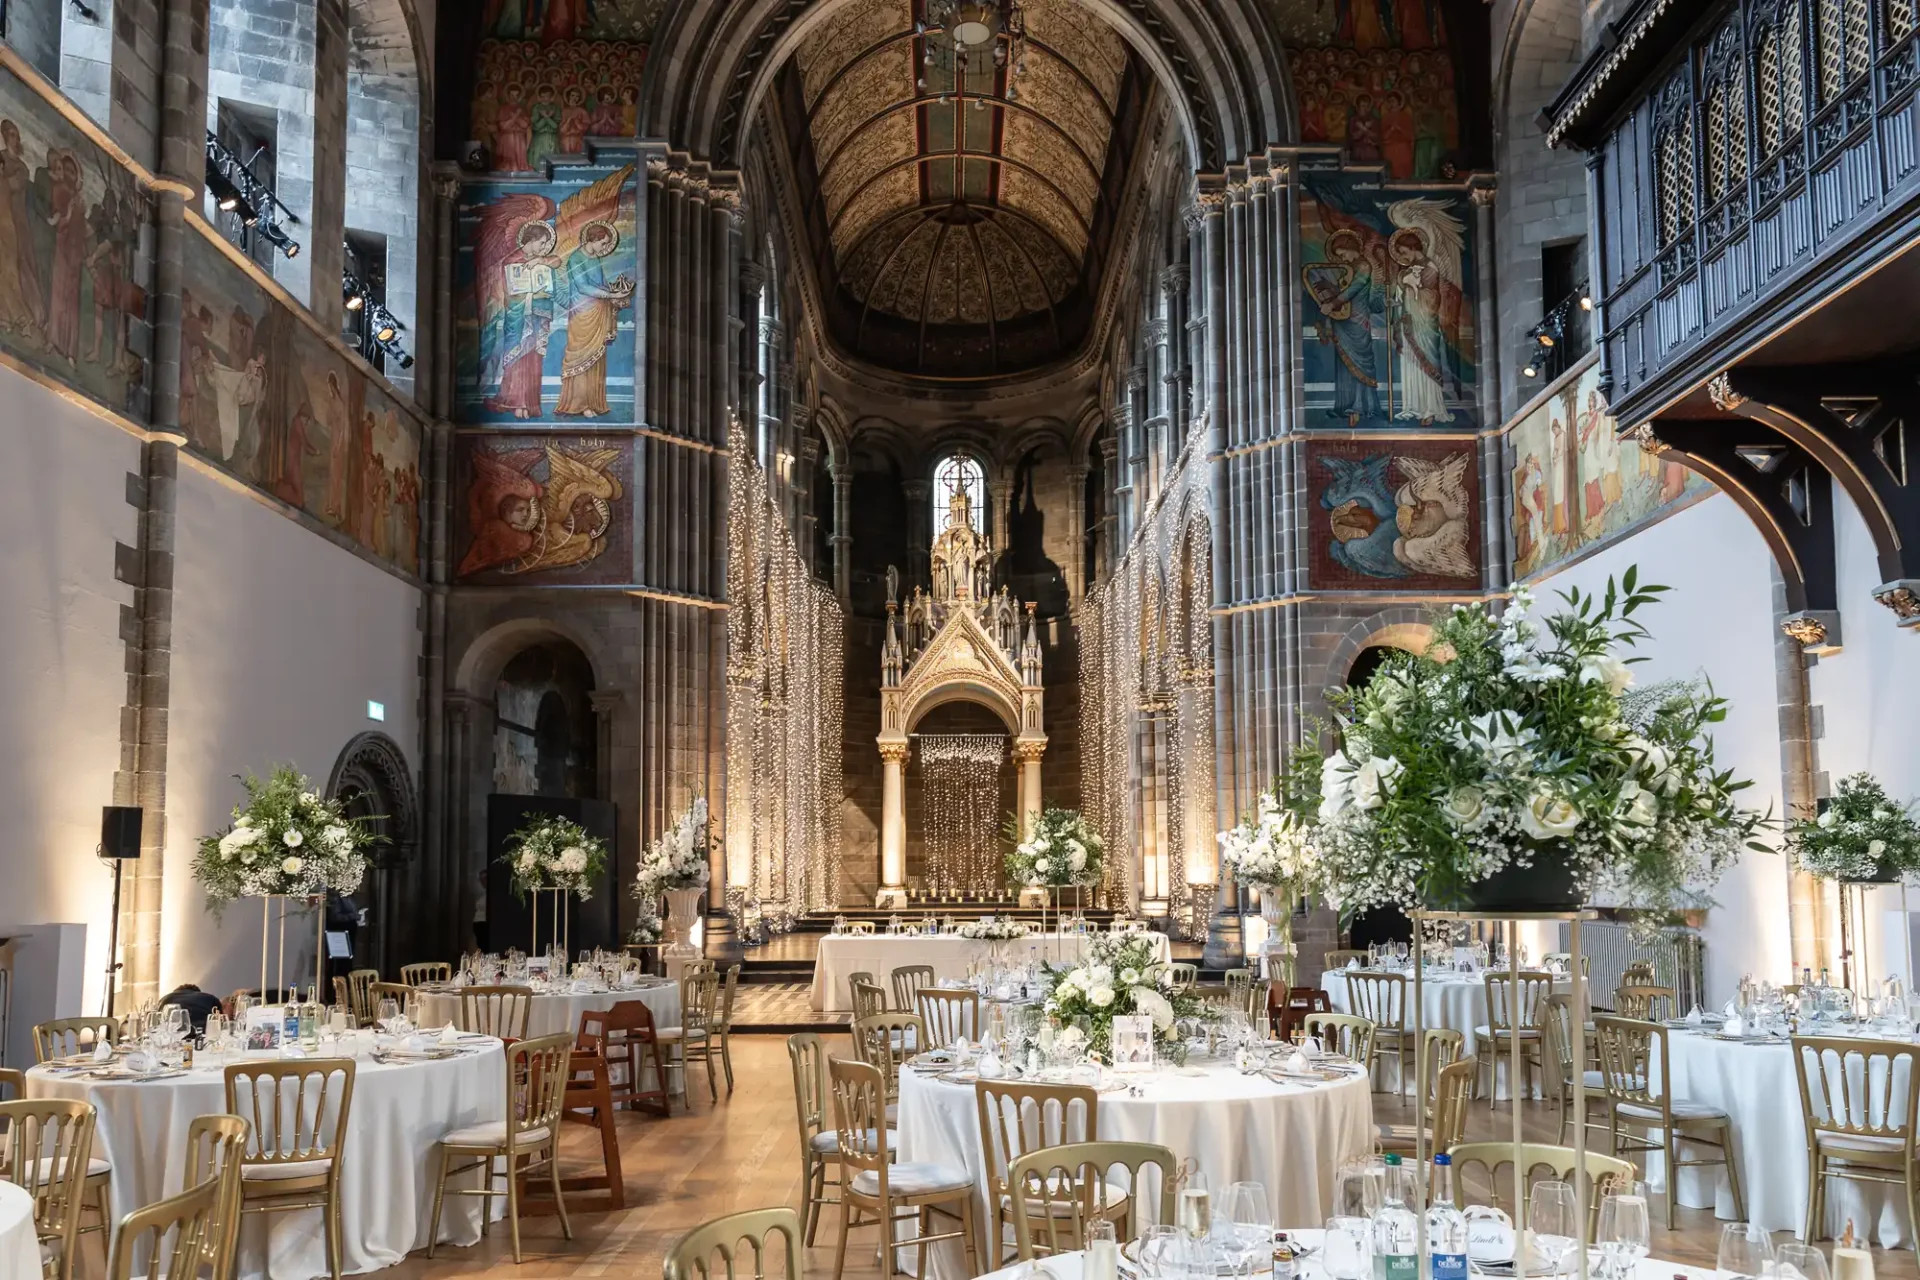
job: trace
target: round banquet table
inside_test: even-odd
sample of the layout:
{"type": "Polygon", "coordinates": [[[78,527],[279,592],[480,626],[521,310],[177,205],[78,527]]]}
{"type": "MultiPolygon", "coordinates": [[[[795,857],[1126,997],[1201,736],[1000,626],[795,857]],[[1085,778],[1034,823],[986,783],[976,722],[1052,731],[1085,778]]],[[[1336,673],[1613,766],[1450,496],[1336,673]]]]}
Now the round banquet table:
{"type": "MultiPolygon", "coordinates": [[[[341,1170],[342,1272],[365,1273],[396,1265],[410,1252],[427,1246],[433,1199],[434,1149],[444,1132],[505,1118],[504,1046],[495,1039],[449,1060],[380,1064],[358,1057],[341,1170]]],[[[183,1189],[187,1130],[196,1116],[226,1111],[223,1065],[239,1057],[203,1054],[187,1075],[149,1081],[95,1081],[82,1074],[55,1074],[40,1066],[27,1072],[25,1096],[88,1099],[97,1107],[96,1153],[112,1162],[111,1207],[113,1220],[183,1189]]],[[[310,1277],[327,1274],[321,1211],[246,1215],[237,1259],[242,1276],[310,1277]]],[[[441,1214],[441,1240],[468,1245],[479,1237],[479,1200],[449,1196],[441,1214]]]]}
{"type": "MultiPolygon", "coordinates": [[[[1649,1257],[1637,1260],[1632,1280],[1714,1280],[1717,1271],[1712,1267],[1693,1266],[1649,1257]]],[[[1320,1249],[1325,1233],[1321,1228],[1298,1228],[1282,1225],[1278,1229],[1286,1231],[1291,1242],[1313,1251],[1298,1260],[1296,1274],[1300,1280],[1327,1280],[1320,1249]]],[[[1046,1266],[1058,1280],[1083,1280],[1085,1254],[1079,1250],[1044,1257],[1046,1266]]],[[[989,1272],[979,1280],[1016,1280],[1023,1264],[1015,1263],[1000,1270],[989,1272]]]]}
{"type": "MultiPolygon", "coordinates": [[[[527,1033],[529,1038],[558,1034],[576,1035],[583,1013],[605,1011],[621,1001],[638,1000],[649,1007],[657,1030],[681,1025],[679,985],[674,982],[666,981],[635,988],[552,994],[536,993],[531,997],[527,1033]]],[[[456,988],[442,990],[422,990],[419,994],[419,1014],[423,1027],[461,1025],[461,994],[456,988]]]]}
{"type": "MultiPolygon", "coordinates": [[[[1029,959],[1056,964],[1079,960],[1093,934],[1037,933],[1001,943],[949,934],[926,936],[892,936],[880,933],[861,935],[827,934],[818,943],[812,989],[812,1007],[817,1011],[850,1011],[852,1006],[848,975],[868,971],[883,988],[890,990],[890,973],[897,967],[925,964],[933,967],[936,979],[956,982],[966,979],[971,962],[988,957],[996,946],[1005,946],[1010,956],[1022,964],[1029,959]]],[[[1171,946],[1165,934],[1149,933],[1142,935],[1152,941],[1159,962],[1171,961],[1171,946]]]]}
{"type": "MultiPolygon", "coordinates": [[[[1476,1028],[1488,1026],[1488,1005],[1483,977],[1459,974],[1438,976],[1428,975],[1422,979],[1420,997],[1424,1028],[1449,1028],[1463,1033],[1463,1055],[1476,1053],[1476,1028]]],[[[1346,969],[1334,969],[1322,973],[1321,985],[1334,1012],[1352,1013],[1346,969]]],[[[1390,1091],[1398,1088],[1396,1059],[1384,1058],[1380,1064],[1382,1087],[1390,1091]]],[[[1497,1060],[1496,1096],[1503,1098],[1509,1057],[1503,1052],[1497,1060]]],[[[1556,995],[1571,992],[1571,978],[1558,976],[1553,983],[1556,995]]],[[[1407,973],[1408,1030],[1413,1028],[1411,1009],[1414,983],[1407,973]]]]}
{"type": "MultiPolygon", "coordinates": [[[[1808,1189],[1808,1151],[1798,1082],[1790,1045],[1782,1042],[1734,1042],[1693,1031],[1669,1030],[1668,1055],[1674,1080],[1670,1096],[1722,1109],[1731,1117],[1734,1149],[1748,1221],[1769,1230],[1803,1233],[1808,1189]]],[[[1858,1234],[1885,1248],[1903,1248],[1914,1236],[1899,1189],[1837,1177],[1828,1180],[1825,1236],[1837,1238],[1851,1219],[1858,1234]]],[[[1678,1204],[1713,1209],[1717,1218],[1734,1218],[1731,1189],[1720,1165],[1684,1169],[1679,1177],[1678,1204]]],[[[1650,1153],[1647,1162],[1649,1184],[1661,1189],[1667,1183],[1664,1154],[1650,1153]]]]}
{"type": "Polygon", "coordinates": [[[0,1182],[0,1277],[35,1277],[41,1273],[40,1252],[34,1220],[32,1199],[24,1189],[10,1182],[0,1182]]]}
{"type": "MultiPolygon", "coordinates": [[[[1265,1183],[1276,1222],[1323,1222],[1331,1205],[1334,1174],[1345,1160],[1371,1153],[1376,1136],[1369,1083],[1365,1075],[1314,1085],[1283,1085],[1221,1063],[1185,1068],[1166,1067],[1128,1079],[1141,1085],[1145,1096],[1136,1098],[1121,1090],[1099,1096],[1096,1136],[1099,1140],[1158,1143],[1171,1149],[1177,1161],[1193,1156],[1222,1204],[1226,1188],[1236,1180],[1265,1183]]],[[[926,1161],[968,1168],[980,1190],[989,1179],[972,1082],[958,1084],[902,1067],[897,1127],[900,1161],[926,1161]]],[[[966,1262],[958,1241],[943,1241],[928,1248],[933,1280],[964,1280],[966,1262]]],[[[987,1205],[983,1190],[975,1204],[976,1224],[983,1233],[988,1229],[987,1205]]],[[[910,1264],[917,1251],[903,1250],[900,1256],[910,1264]]],[[[982,1263],[991,1266],[998,1260],[983,1252],[982,1263]]]]}

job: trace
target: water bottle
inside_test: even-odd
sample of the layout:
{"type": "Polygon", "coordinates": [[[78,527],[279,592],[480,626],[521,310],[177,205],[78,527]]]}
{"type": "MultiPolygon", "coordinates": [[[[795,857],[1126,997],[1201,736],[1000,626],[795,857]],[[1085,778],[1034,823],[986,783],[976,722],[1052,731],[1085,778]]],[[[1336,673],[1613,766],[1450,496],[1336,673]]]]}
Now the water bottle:
{"type": "Polygon", "coordinates": [[[1434,1157],[1429,1202],[1425,1217],[1430,1280],[1468,1280],[1468,1235],[1466,1218],[1455,1202],[1450,1155],[1438,1152],[1434,1157]]]}
{"type": "Polygon", "coordinates": [[[1386,1174],[1382,1205],[1372,1220],[1375,1280],[1419,1280],[1420,1263],[1418,1238],[1419,1221],[1406,1202],[1403,1171],[1398,1153],[1385,1156],[1386,1174]]]}

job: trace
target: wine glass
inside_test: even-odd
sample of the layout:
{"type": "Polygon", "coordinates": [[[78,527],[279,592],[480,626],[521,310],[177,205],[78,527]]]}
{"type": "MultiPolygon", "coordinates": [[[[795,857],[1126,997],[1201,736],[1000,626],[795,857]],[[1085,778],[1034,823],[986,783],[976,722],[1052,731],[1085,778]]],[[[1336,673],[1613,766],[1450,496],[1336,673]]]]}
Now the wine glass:
{"type": "Polygon", "coordinates": [[[1650,1245],[1648,1204],[1643,1183],[1636,1183],[1634,1192],[1613,1195],[1602,1200],[1599,1209],[1597,1241],[1605,1270],[1617,1280],[1622,1280],[1631,1274],[1637,1261],[1648,1254],[1650,1245]]]}
{"type": "Polygon", "coordinates": [[[1143,1271],[1150,1280],[1174,1280],[1179,1271],[1178,1249],[1180,1240],[1179,1229],[1172,1224],[1152,1224],[1147,1226],[1140,1237],[1139,1255],[1143,1271]]]}
{"type": "Polygon", "coordinates": [[[1362,1159],[1344,1164],[1337,1174],[1334,1202],[1337,1217],[1351,1217],[1370,1221],[1382,1204],[1382,1181],[1375,1178],[1366,1160],[1362,1159]]]}
{"type": "Polygon", "coordinates": [[[1782,1280],[1796,1280],[1789,1272],[1797,1272],[1800,1280],[1828,1280],[1829,1274],[1827,1259],[1817,1246],[1796,1241],[1790,1241],[1780,1245],[1775,1252],[1777,1272],[1782,1280]]]}
{"type": "Polygon", "coordinates": [[[381,1028],[391,1031],[401,1012],[399,1003],[393,996],[383,996],[379,1004],[377,1020],[381,1028]]]}
{"type": "Polygon", "coordinates": [[[1746,1223],[1731,1223],[1723,1228],[1716,1264],[1716,1274],[1719,1280],[1749,1280],[1765,1275],[1775,1260],[1768,1232],[1746,1223]]]}
{"type": "Polygon", "coordinates": [[[1578,1246],[1579,1227],[1577,1199],[1572,1185],[1561,1181],[1543,1181],[1534,1185],[1530,1199],[1529,1221],[1535,1250],[1541,1262],[1555,1275],[1565,1274],[1578,1246]]]}
{"type": "Polygon", "coordinates": [[[1369,1280],[1372,1272],[1370,1221],[1364,1216],[1341,1215],[1326,1219],[1322,1263],[1330,1280],[1369,1280]]]}
{"type": "Polygon", "coordinates": [[[1226,1195],[1227,1216],[1233,1227],[1234,1239],[1240,1255],[1253,1260],[1272,1247],[1273,1225],[1269,1198],[1264,1184],[1257,1181],[1242,1181],[1229,1184],[1226,1195]]]}

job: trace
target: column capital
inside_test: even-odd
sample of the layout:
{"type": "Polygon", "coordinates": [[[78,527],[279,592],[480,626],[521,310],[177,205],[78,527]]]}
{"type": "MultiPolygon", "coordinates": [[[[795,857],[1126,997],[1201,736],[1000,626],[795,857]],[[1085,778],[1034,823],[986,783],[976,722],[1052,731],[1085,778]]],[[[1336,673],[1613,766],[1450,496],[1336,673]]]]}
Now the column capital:
{"type": "Polygon", "coordinates": [[[1023,764],[1041,760],[1044,756],[1047,744],[1045,740],[1016,740],[1011,746],[1011,753],[1014,760],[1023,764]]]}
{"type": "Polygon", "coordinates": [[[930,486],[928,482],[920,480],[910,480],[903,483],[903,492],[909,501],[923,501],[929,496],[930,486]]]}
{"type": "Polygon", "coordinates": [[[1190,276],[1188,267],[1183,263],[1176,263],[1163,268],[1159,277],[1159,286],[1164,293],[1173,294],[1181,292],[1188,287],[1190,276]]]}
{"type": "Polygon", "coordinates": [[[748,259],[740,263],[739,272],[741,284],[746,290],[757,293],[769,279],[769,269],[762,263],[754,259],[748,259]]]}
{"type": "Polygon", "coordinates": [[[617,710],[625,695],[624,690],[617,688],[610,689],[597,689],[590,691],[589,696],[592,708],[598,716],[605,718],[617,710]]]}
{"type": "Polygon", "coordinates": [[[878,745],[878,752],[881,759],[884,763],[891,763],[904,764],[909,754],[909,744],[905,742],[883,742],[878,745]]]}

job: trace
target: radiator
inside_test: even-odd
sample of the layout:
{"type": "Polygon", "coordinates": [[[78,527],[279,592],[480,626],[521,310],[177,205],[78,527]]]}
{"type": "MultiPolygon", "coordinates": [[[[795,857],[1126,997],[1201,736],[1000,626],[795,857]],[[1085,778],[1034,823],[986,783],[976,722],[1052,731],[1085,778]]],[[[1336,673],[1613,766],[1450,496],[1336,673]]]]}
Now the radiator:
{"type": "MultiPolygon", "coordinates": [[[[1696,930],[1682,927],[1661,928],[1652,937],[1636,938],[1632,927],[1620,921],[1584,922],[1581,933],[1582,951],[1586,959],[1592,1004],[1598,1008],[1611,1010],[1614,991],[1621,983],[1627,965],[1639,961],[1652,961],[1656,985],[1671,987],[1676,993],[1676,1010],[1683,1013],[1704,1000],[1704,940],[1696,930]]],[[[1559,949],[1570,950],[1570,927],[1563,922],[1559,927],[1559,949]]]]}

